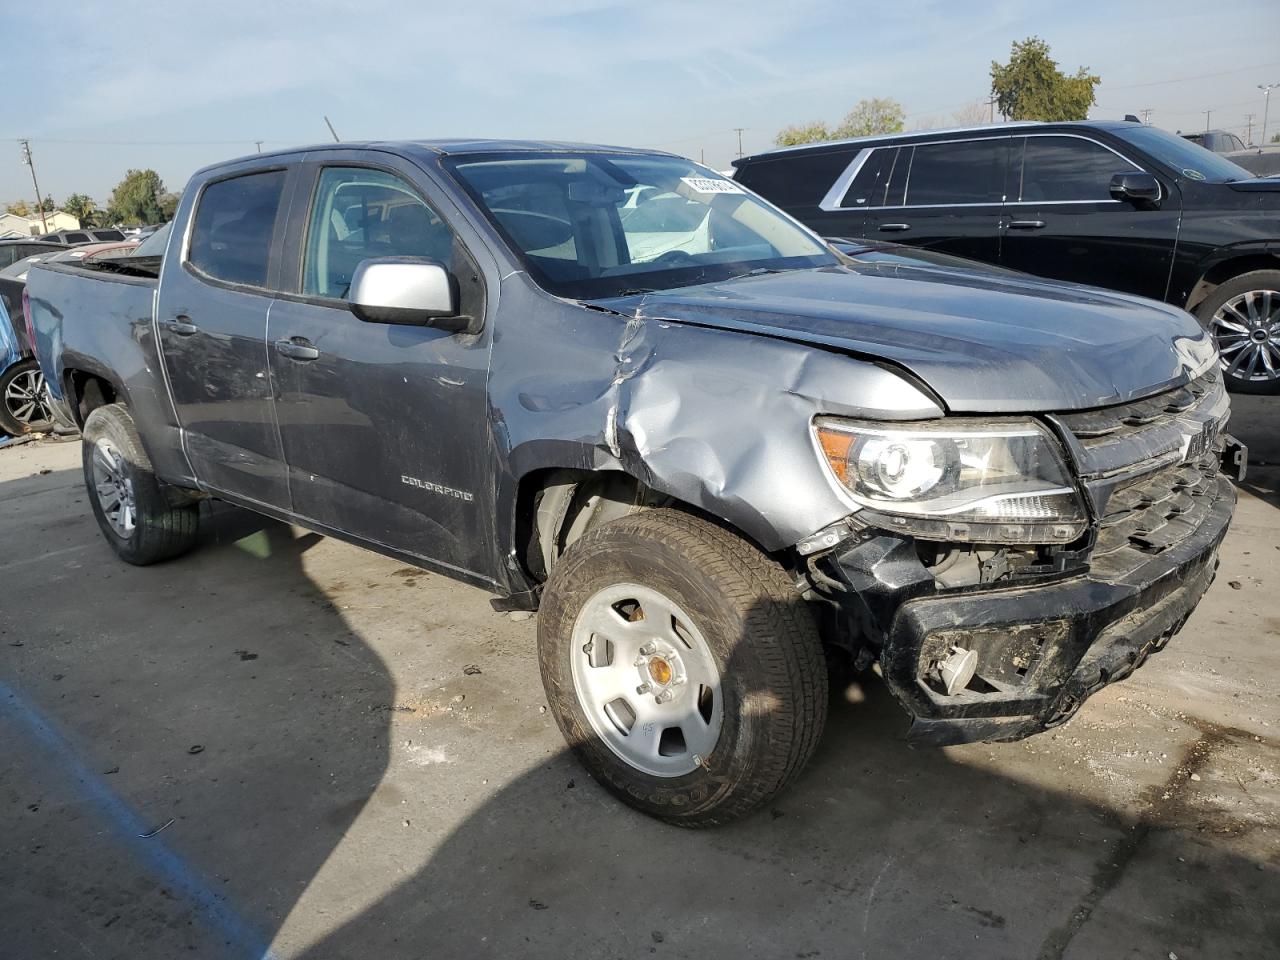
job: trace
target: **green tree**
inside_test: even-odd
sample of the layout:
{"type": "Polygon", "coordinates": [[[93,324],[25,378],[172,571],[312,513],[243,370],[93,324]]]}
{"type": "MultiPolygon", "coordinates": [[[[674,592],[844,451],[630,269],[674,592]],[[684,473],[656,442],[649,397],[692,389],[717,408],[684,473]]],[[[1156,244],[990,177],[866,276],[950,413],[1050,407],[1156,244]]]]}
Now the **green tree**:
{"type": "Polygon", "coordinates": [[[46,213],[51,213],[57,209],[56,205],[51,195],[46,195],[44,199],[40,203],[39,209],[36,212],[42,211],[46,213]]]}
{"type": "Polygon", "coordinates": [[[167,192],[160,199],[161,221],[166,222],[172,220],[176,213],[177,208],[181,198],[181,193],[167,192]]]}
{"type": "Polygon", "coordinates": [[[1280,143],[1280,134],[1276,134],[1272,136],[1270,143],[1280,143]]]}
{"type": "Polygon", "coordinates": [[[901,132],[904,128],[905,115],[901,104],[890,98],[873,98],[860,100],[833,133],[836,139],[894,133],[901,132]]]}
{"type": "Polygon", "coordinates": [[[775,136],[774,141],[777,146],[791,146],[830,140],[834,138],[826,125],[823,121],[813,121],[807,124],[787,126],[775,136]]]}
{"type": "Polygon", "coordinates": [[[895,100],[888,98],[861,99],[838,126],[831,128],[822,121],[814,121],[806,124],[789,126],[775,135],[775,145],[786,146],[819,142],[852,137],[899,132],[903,130],[905,117],[902,106],[895,100]]]}
{"type": "Polygon", "coordinates": [[[5,208],[5,212],[21,217],[29,217],[32,212],[31,206],[24,200],[19,200],[7,204],[5,208]]]}
{"type": "Polygon", "coordinates": [[[91,217],[96,208],[94,201],[86,195],[78,193],[72,193],[64,200],[62,208],[65,212],[78,219],[83,223],[91,217]]]}
{"type": "Polygon", "coordinates": [[[1095,88],[1101,81],[1101,77],[1089,73],[1087,67],[1080,67],[1074,75],[1064,74],[1050,56],[1049,46],[1039,37],[1031,37],[1024,41],[1013,43],[1009,63],[1003,64],[993,61],[991,65],[992,90],[1001,114],[1011,120],[1070,121],[1086,119],[1089,108],[1095,103],[1095,88]]]}
{"type": "Polygon", "coordinates": [[[162,216],[161,201],[166,192],[162,180],[154,170],[131,170],[114,189],[107,207],[107,216],[110,222],[126,224],[145,224],[159,222],[162,216]]]}

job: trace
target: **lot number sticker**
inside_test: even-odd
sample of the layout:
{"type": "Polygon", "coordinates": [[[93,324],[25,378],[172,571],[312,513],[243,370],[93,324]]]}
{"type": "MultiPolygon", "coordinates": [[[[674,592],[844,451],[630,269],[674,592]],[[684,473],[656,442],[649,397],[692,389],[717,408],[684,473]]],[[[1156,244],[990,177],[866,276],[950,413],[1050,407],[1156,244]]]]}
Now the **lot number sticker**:
{"type": "Polygon", "coordinates": [[[739,194],[743,191],[734,181],[714,178],[690,177],[683,177],[681,181],[697,193],[704,194],[739,194]]]}

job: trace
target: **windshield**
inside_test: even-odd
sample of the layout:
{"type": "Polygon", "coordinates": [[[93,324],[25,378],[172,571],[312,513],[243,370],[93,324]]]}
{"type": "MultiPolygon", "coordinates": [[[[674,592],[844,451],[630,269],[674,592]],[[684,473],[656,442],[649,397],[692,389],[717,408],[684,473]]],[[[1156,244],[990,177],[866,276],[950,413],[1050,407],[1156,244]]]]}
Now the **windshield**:
{"type": "Polygon", "coordinates": [[[1253,174],[1222,156],[1212,152],[1187,139],[1150,126],[1135,124],[1125,124],[1123,129],[1109,128],[1111,132],[1132,144],[1188,179],[1216,183],[1224,183],[1253,178],[1253,174]]]}
{"type": "Polygon", "coordinates": [[[773,207],[746,192],[738,184],[692,162],[674,157],[620,154],[524,153],[451,158],[445,163],[522,260],[534,280],[553,294],[581,300],[718,281],[749,273],[832,265],[839,261],[825,245],[773,207]]]}

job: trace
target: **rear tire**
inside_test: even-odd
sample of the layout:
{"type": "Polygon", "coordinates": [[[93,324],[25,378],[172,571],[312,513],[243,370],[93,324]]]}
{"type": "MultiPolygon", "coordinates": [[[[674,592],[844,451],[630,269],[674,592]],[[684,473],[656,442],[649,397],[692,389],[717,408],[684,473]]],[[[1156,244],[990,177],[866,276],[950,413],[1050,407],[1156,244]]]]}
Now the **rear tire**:
{"type": "Polygon", "coordinates": [[[50,430],[53,424],[49,398],[40,367],[33,358],[15,364],[0,375],[0,430],[15,437],[28,432],[44,432],[50,430]]]}
{"type": "Polygon", "coordinates": [[[82,454],[84,477],[93,511],[103,535],[120,558],[133,565],[148,565],[175,557],[190,550],[197,540],[198,506],[195,502],[175,504],[166,489],[156,477],[138,436],[132,417],[123,405],[111,404],[95,408],[87,417],[82,434],[82,454]]]}
{"type": "Polygon", "coordinates": [[[1196,315],[1214,337],[1221,354],[1224,379],[1229,390],[1236,393],[1272,395],[1280,394],[1280,270],[1259,270],[1242,274],[1218,286],[1196,309],[1196,315]]]}
{"type": "Polygon", "coordinates": [[[538,621],[540,666],[547,697],[564,737],[590,773],[624,802],[643,812],[682,826],[705,827],[731,822],[764,805],[792,781],[809,760],[821,736],[827,712],[827,668],[814,618],[784,570],[746,541],[707,521],[673,509],[654,509],[611,521],[584,534],[558,561],[544,591],[538,621]]]}

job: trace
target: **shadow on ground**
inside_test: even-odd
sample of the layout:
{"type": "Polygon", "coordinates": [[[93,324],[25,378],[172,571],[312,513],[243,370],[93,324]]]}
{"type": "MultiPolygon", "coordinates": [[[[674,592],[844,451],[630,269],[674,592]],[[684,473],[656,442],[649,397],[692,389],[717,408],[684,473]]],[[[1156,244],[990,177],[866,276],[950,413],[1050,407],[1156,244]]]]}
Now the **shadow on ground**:
{"type": "MultiPolygon", "coordinates": [[[[833,698],[826,739],[803,778],[770,808],[733,827],[694,833],[636,815],[604,792],[562,751],[513,776],[433,848],[412,849],[414,832],[387,835],[359,873],[324,879],[364,903],[367,885],[390,890],[342,922],[291,915],[362,816],[400,830],[396,813],[376,808],[388,766],[395,692],[389,669],[305,572],[311,537],[220,507],[209,514],[206,550],[169,565],[140,571],[115,564],[86,519],[36,533],[52,551],[62,535],[84,547],[65,589],[84,576],[108,578],[110,602],[129,611],[129,629],[96,632],[93,610],[74,611],[75,591],[55,590],[62,613],[47,618],[38,607],[4,607],[0,675],[21,701],[0,710],[6,733],[0,754],[6,856],[0,858],[0,937],[6,957],[82,956],[144,958],[256,956],[289,924],[288,955],[317,960],[447,957],[1037,957],[1261,957],[1280,940],[1280,882],[1251,846],[1254,823],[1185,801],[1186,775],[1249,736],[1203,723],[1176,772],[1120,812],[1071,795],[1069,771],[1047,786],[974,763],[977,753],[910,749],[900,741],[904,718],[875,677],[833,698]],[[172,816],[180,828],[143,840],[120,828],[120,818],[57,753],[39,750],[22,711],[50,719],[89,775],[134,811],[156,811],[155,826],[172,816]],[[269,658],[275,669],[257,672],[255,658],[269,658]]],[[[0,532],[22,537],[13,506],[31,491],[0,484],[0,532]]],[[[452,769],[424,768],[411,773],[426,787],[452,769]]],[[[1014,756],[1021,744],[975,749],[1014,756]]],[[[485,604],[478,591],[460,602],[485,604]]]]}

